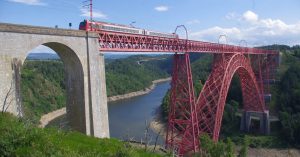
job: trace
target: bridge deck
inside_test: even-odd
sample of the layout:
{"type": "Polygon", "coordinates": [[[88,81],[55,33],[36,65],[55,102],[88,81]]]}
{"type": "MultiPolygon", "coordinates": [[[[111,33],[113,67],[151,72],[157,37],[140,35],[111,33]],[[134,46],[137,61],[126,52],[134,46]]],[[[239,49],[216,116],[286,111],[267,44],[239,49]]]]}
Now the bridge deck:
{"type": "Polygon", "coordinates": [[[99,32],[100,51],[107,52],[107,51],[112,52],[120,51],[121,52],[186,52],[209,53],[234,53],[257,54],[278,54],[278,52],[270,50],[266,50],[254,48],[245,47],[215,43],[199,41],[174,38],[169,38],[153,36],[133,34],[105,31],[101,31],[99,32]]]}
{"type": "Polygon", "coordinates": [[[94,32],[88,32],[80,30],[62,29],[53,28],[47,27],[33,26],[13,24],[0,23],[0,32],[26,33],[33,34],[51,35],[66,36],[75,36],[86,37],[99,38],[100,51],[105,52],[164,52],[168,53],[179,52],[185,52],[208,53],[233,53],[256,54],[278,54],[278,51],[267,50],[245,47],[230,45],[207,42],[174,38],[169,38],[153,36],[133,34],[106,31],[94,32]]]}

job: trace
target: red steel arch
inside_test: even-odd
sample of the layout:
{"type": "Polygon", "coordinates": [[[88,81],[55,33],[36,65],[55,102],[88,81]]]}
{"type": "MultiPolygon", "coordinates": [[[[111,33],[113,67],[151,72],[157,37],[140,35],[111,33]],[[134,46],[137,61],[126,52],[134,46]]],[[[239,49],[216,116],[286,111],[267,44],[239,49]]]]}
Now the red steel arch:
{"type": "Polygon", "coordinates": [[[219,136],[224,108],[227,95],[232,78],[235,73],[237,73],[240,79],[242,89],[243,101],[243,106],[246,111],[253,111],[262,112],[265,110],[265,106],[262,93],[260,93],[260,88],[258,84],[254,73],[251,66],[249,59],[240,53],[234,53],[232,54],[215,54],[213,64],[212,71],[205,84],[196,102],[196,108],[198,116],[199,136],[204,133],[206,133],[212,137],[214,141],[217,141],[219,136]]]}

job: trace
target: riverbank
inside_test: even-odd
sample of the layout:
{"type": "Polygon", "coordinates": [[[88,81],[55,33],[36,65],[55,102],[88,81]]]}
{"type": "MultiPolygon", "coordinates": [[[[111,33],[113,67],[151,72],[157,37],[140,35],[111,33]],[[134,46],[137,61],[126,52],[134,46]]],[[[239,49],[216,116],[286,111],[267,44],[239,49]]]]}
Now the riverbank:
{"type": "Polygon", "coordinates": [[[143,90],[138,91],[125,94],[121,95],[119,95],[108,97],[108,102],[116,101],[120,100],[127,99],[134,97],[143,95],[147,94],[153,90],[155,88],[156,84],[168,81],[172,80],[171,79],[171,77],[167,77],[169,78],[160,79],[152,81],[152,85],[148,87],[143,90]]]}
{"type": "Polygon", "coordinates": [[[157,134],[158,134],[165,140],[167,132],[167,126],[165,122],[163,120],[161,112],[161,108],[159,107],[156,111],[155,117],[150,123],[150,128],[157,134]]]}
{"type": "MultiPolygon", "coordinates": [[[[152,81],[152,85],[148,87],[143,90],[138,91],[125,94],[121,95],[112,96],[107,98],[108,102],[111,102],[126,99],[132,98],[138,96],[144,95],[147,94],[153,90],[158,83],[166,82],[171,80],[171,77],[167,77],[169,78],[165,78],[152,81]]],[[[66,107],[59,109],[48,113],[43,115],[40,120],[40,124],[39,127],[45,127],[48,123],[56,118],[61,116],[65,114],[66,114],[66,107]]]]}

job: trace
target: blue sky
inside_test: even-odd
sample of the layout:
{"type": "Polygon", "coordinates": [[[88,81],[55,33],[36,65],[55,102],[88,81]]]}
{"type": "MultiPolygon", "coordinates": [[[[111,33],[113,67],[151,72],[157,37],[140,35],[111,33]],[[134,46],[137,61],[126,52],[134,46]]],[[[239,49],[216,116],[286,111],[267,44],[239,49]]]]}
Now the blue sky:
{"type": "MultiPolygon", "coordinates": [[[[239,45],[241,40],[246,40],[248,46],[256,46],[270,44],[283,44],[294,45],[300,43],[300,0],[94,0],[94,10],[95,20],[124,24],[128,24],[135,20],[134,26],[151,30],[156,30],[164,32],[173,32],[176,26],[183,24],[188,28],[190,39],[218,42],[219,35],[224,34],[227,36],[227,43],[239,45]]],[[[32,25],[53,27],[57,25],[61,28],[67,28],[70,21],[73,25],[73,29],[77,29],[79,22],[86,18],[87,12],[82,6],[82,0],[0,0],[0,22],[32,25]]]]}

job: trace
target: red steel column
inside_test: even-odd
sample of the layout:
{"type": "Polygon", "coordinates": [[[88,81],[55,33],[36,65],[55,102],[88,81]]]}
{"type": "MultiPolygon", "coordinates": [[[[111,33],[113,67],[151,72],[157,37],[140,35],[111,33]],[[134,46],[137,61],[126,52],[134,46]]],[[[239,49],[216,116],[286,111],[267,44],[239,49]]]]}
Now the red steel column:
{"type": "Polygon", "coordinates": [[[197,136],[199,131],[198,130],[197,116],[195,108],[195,101],[191,70],[189,57],[189,53],[181,54],[177,54],[177,52],[174,56],[174,65],[172,79],[169,111],[168,124],[166,139],[166,144],[167,148],[172,150],[180,156],[187,152],[193,151],[194,152],[198,151],[198,147],[199,143],[197,136]]]}

